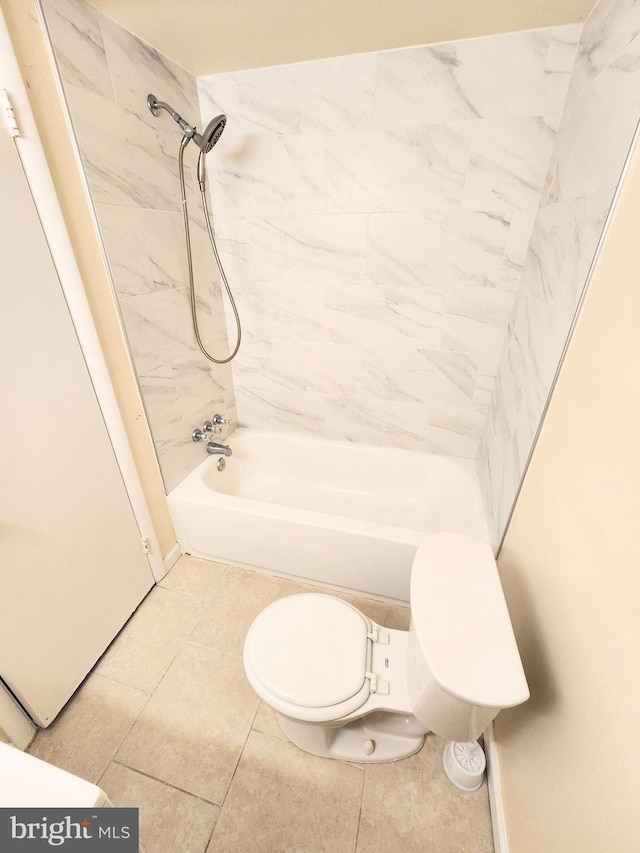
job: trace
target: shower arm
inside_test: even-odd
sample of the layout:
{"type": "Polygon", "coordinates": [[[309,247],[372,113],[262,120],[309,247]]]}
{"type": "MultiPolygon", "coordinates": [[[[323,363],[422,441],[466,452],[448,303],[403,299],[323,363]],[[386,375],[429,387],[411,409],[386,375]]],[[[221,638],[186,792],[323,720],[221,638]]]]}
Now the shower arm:
{"type": "Polygon", "coordinates": [[[168,112],[173,119],[180,127],[185,137],[189,140],[193,139],[200,147],[203,141],[202,137],[197,131],[195,127],[190,125],[182,118],[178,112],[165,102],[160,101],[150,94],[147,98],[147,105],[152,114],[157,117],[162,109],[168,112]]]}

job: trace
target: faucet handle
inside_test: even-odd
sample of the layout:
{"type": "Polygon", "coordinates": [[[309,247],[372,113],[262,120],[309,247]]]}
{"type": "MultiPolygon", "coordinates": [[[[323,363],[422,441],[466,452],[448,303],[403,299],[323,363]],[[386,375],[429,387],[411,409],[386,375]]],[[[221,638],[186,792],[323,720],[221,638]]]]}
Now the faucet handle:
{"type": "Polygon", "coordinates": [[[230,421],[219,414],[215,414],[211,420],[206,420],[203,425],[202,429],[198,428],[194,429],[191,435],[193,441],[197,442],[206,437],[208,438],[210,433],[221,433],[224,425],[230,425],[230,421]]]}
{"type": "Polygon", "coordinates": [[[212,432],[220,434],[223,430],[223,425],[229,425],[230,423],[226,418],[219,414],[215,414],[212,419],[212,421],[207,423],[212,423],[212,432]]]}

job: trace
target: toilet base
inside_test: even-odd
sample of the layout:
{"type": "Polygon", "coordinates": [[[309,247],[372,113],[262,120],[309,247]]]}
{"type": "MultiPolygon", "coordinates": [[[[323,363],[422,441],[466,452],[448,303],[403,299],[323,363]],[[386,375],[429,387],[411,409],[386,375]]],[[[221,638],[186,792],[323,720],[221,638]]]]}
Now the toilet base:
{"type": "Polygon", "coordinates": [[[379,725],[379,719],[361,718],[341,726],[331,727],[298,722],[278,713],[278,721],[283,732],[295,745],[307,752],[322,757],[361,763],[379,763],[390,762],[406,758],[418,752],[424,744],[425,733],[411,730],[416,728],[417,720],[413,718],[399,718],[400,726],[379,725]]]}

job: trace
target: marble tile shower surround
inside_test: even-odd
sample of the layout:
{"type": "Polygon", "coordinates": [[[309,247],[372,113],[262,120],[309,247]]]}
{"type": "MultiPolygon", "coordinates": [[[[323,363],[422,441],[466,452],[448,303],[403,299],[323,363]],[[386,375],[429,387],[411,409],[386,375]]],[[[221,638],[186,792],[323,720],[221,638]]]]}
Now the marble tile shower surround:
{"type": "MultiPolygon", "coordinates": [[[[97,212],[121,310],[167,487],[171,488],[202,459],[202,449],[188,439],[192,427],[218,407],[235,418],[234,379],[241,421],[281,429],[306,429],[337,437],[475,457],[485,424],[495,433],[496,389],[519,402],[518,418],[534,408],[519,384],[498,373],[501,353],[517,325],[510,319],[570,77],[580,27],[564,27],[202,78],[198,84],[203,119],[224,110],[230,122],[210,164],[215,228],[244,321],[244,346],[234,367],[212,367],[198,354],[190,327],[176,170],[178,135],[171,121],[153,118],[143,103],[150,90],[191,118],[195,110],[196,80],[81,0],[43,0],[97,212]]],[[[196,275],[205,283],[201,307],[211,320],[204,337],[216,351],[227,351],[218,284],[204,255],[205,229],[194,217],[196,275]]],[[[502,485],[495,462],[479,466],[488,483],[502,485]]],[[[596,217],[595,199],[581,211],[587,222],[596,217]]],[[[510,431],[504,431],[506,455],[513,451],[510,431]]]]}
{"type": "Polygon", "coordinates": [[[429,46],[423,46],[198,78],[202,117],[225,111],[230,118],[211,167],[213,204],[224,258],[237,293],[245,331],[244,343],[233,369],[239,420],[279,430],[306,430],[335,438],[476,457],[519,280],[574,61],[579,27],[568,26],[429,46]]]}
{"type": "Polygon", "coordinates": [[[489,415],[481,441],[478,466],[494,542],[500,542],[555,375],[621,173],[640,115],[640,3],[635,0],[601,0],[584,25],[563,111],[519,284],[513,313],[509,322],[508,335],[489,407],[489,415]]]}
{"type": "MultiPolygon", "coordinates": [[[[169,103],[191,122],[199,123],[196,79],[82,0],[42,0],[45,14],[105,247],[116,294],[167,490],[172,488],[203,459],[203,448],[189,440],[192,429],[219,410],[236,420],[232,375],[228,366],[211,365],[198,350],[192,329],[177,164],[180,131],[166,114],[154,118],[145,105],[148,92],[169,103]]],[[[193,212],[191,224],[202,336],[213,355],[223,356],[229,352],[219,283],[199,207],[199,195],[194,177],[196,157],[195,145],[185,151],[189,210],[193,212]]]]}

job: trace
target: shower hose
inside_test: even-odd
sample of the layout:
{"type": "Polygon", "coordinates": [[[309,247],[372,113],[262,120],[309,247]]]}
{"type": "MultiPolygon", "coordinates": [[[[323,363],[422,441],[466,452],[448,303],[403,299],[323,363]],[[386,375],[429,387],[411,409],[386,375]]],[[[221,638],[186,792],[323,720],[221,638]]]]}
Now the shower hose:
{"type": "Polygon", "coordinates": [[[225,364],[231,361],[236,355],[239,349],[241,340],[241,324],[239,314],[217,248],[206,196],[206,188],[204,158],[204,151],[200,151],[198,162],[198,178],[204,214],[204,219],[210,242],[222,282],[225,288],[235,319],[237,334],[236,343],[232,351],[226,358],[218,359],[212,356],[207,350],[202,341],[198,325],[189,220],[184,175],[184,150],[190,139],[186,136],[181,140],[178,159],[181,195],[187,256],[191,310],[194,332],[198,346],[207,359],[216,364],[225,364]]]}

